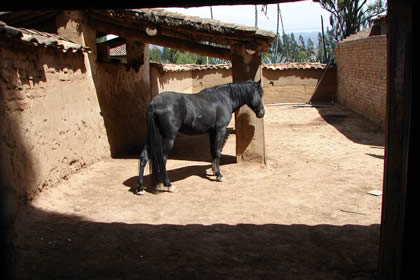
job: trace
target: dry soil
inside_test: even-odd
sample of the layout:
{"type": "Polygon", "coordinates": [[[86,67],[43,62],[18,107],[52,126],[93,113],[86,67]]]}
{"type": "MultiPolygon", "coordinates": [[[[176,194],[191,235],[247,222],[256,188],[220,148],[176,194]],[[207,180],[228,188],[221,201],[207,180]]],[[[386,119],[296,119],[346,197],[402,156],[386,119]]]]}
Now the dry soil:
{"type": "Polygon", "coordinates": [[[265,125],[267,166],[236,162],[234,124],[230,125],[229,133],[223,151],[221,170],[225,178],[225,182],[217,182],[211,174],[210,156],[207,136],[179,136],[168,163],[169,176],[177,188],[175,193],[151,191],[142,196],[135,195],[138,161],[136,156],[101,161],[84,169],[59,184],[43,191],[26,210],[19,213],[17,248],[17,276],[21,279],[374,279],[376,266],[382,197],[368,194],[369,190],[382,190],[384,133],[371,123],[338,105],[318,108],[287,106],[266,107],[265,125]]]}

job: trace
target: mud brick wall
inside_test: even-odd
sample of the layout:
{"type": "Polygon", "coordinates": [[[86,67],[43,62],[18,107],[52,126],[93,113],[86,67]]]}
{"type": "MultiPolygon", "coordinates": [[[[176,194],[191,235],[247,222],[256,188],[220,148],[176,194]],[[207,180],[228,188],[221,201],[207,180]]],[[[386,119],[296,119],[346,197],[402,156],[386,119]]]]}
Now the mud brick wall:
{"type": "Polygon", "coordinates": [[[337,96],[338,102],[358,113],[375,123],[384,129],[386,101],[387,54],[387,40],[386,35],[380,35],[354,40],[342,41],[337,45],[336,52],[337,76],[337,96]]]}
{"type": "Polygon", "coordinates": [[[146,119],[146,115],[147,105],[151,102],[152,96],[150,89],[149,76],[149,64],[146,62],[136,71],[132,69],[127,70],[125,64],[119,64],[97,63],[94,77],[98,99],[101,110],[101,114],[104,120],[106,131],[106,136],[110,145],[111,157],[118,157],[128,153],[138,153],[143,144],[146,143],[147,130],[146,119]]]}
{"type": "Polygon", "coordinates": [[[65,179],[74,172],[110,155],[109,145],[94,84],[86,68],[83,54],[71,53],[64,53],[56,49],[31,46],[18,43],[11,40],[0,40],[0,151],[1,181],[15,190],[19,199],[24,201],[32,198],[39,191],[60,181],[65,179]]]}
{"type": "MultiPolygon", "coordinates": [[[[264,90],[264,100],[265,104],[296,102],[315,102],[330,102],[335,99],[336,89],[336,69],[332,67],[325,72],[324,69],[278,69],[262,69],[262,83],[264,90]],[[318,87],[316,87],[322,76],[323,78],[318,87]]],[[[184,66],[185,69],[181,71],[164,71],[160,65],[153,63],[150,65],[151,81],[151,90],[154,96],[164,91],[173,91],[187,93],[195,93],[205,88],[232,82],[232,69],[221,67],[218,69],[199,69],[192,66],[188,70],[188,66],[184,66]]]]}
{"type": "Polygon", "coordinates": [[[153,96],[165,91],[172,91],[186,93],[196,93],[205,88],[232,82],[232,73],[231,69],[215,69],[197,70],[192,67],[188,70],[176,71],[167,71],[161,70],[162,66],[155,63],[150,63],[150,73],[151,91],[153,96]]]}
{"type": "Polygon", "coordinates": [[[328,103],[334,101],[336,92],[336,73],[335,68],[330,68],[326,71],[323,69],[289,69],[279,70],[263,69],[262,74],[262,79],[264,91],[264,100],[265,104],[287,103],[307,103],[311,102],[316,103],[328,103]]]}

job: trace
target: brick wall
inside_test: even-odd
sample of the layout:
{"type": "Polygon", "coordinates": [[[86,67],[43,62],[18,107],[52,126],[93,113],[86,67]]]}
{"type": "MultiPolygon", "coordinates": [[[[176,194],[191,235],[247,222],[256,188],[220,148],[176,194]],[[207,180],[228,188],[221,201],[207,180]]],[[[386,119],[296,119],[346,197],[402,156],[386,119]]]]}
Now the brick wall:
{"type": "Polygon", "coordinates": [[[338,44],[336,50],[337,78],[337,98],[338,102],[358,113],[380,126],[384,128],[386,104],[386,88],[387,66],[387,40],[386,35],[380,35],[378,36],[372,36],[359,39],[345,40],[338,44]]]}

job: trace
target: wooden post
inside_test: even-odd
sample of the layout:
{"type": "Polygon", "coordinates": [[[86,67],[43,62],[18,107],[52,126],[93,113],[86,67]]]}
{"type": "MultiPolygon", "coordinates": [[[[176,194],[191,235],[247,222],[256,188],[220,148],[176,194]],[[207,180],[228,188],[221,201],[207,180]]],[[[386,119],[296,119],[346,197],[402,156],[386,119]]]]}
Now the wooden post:
{"type": "Polygon", "coordinates": [[[414,94],[413,87],[414,69],[413,65],[415,61],[413,54],[415,1],[402,1],[390,0],[388,4],[389,30],[388,45],[388,72],[385,157],[382,211],[378,271],[378,279],[406,279],[409,274],[405,271],[408,267],[407,260],[413,256],[415,246],[407,241],[407,220],[408,209],[413,209],[408,206],[409,198],[407,194],[409,185],[413,187],[416,183],[414,176],[414,157],[413,148],[415,144],[412,138],[414,109],[413,102],[414,94]]]}
{"type": "Polygon", "coordinates": [[[145,44],[141,42],[137,41],[127,40],[126,46],[127,56],[127,63],[126,67],[128,71],[131,67],[132,68],[137,72],[138,72],[140,67],[144,64],[145,48],[145,44]]]}
{"type": "Polygon", "coordinates": [[[110,47],[107,45],[97,45],[97,60],[101,62],[109,62],[110,60],[110,47]]]}
{"type": "MultiPolygon", "coordinates": [[[[244,106],[235,112],[236,149],[237,162],[242,162],[243,161],[266,164],[265,149],[264,123],[263,119],[258,119],[253,111],[248,106],[244,106]]],[[[260,67],[261,61],[261,56],[258,51],[251,51],[240,45],[236,45],[231,48],[232,56],[232,72],[233,82],[238,82],[250,80],[259,80],[261,77],[260,67]]]]}

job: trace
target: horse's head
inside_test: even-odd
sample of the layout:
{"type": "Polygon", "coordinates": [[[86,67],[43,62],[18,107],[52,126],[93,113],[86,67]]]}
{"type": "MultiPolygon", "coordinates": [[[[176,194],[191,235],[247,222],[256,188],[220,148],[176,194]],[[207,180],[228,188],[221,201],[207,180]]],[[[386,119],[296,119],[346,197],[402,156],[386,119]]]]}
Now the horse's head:
{"type": "Polygon", "coordinates": [[[247,105],[255,112],[255,113],[258,119],[264,117],[265,112],[263,100],[263,89],[261,85],[261,80],[257,81],[259,82],[251,81],[253,93],[252,95],[252,99],[250,100],[250,104],[247,105]]]}

